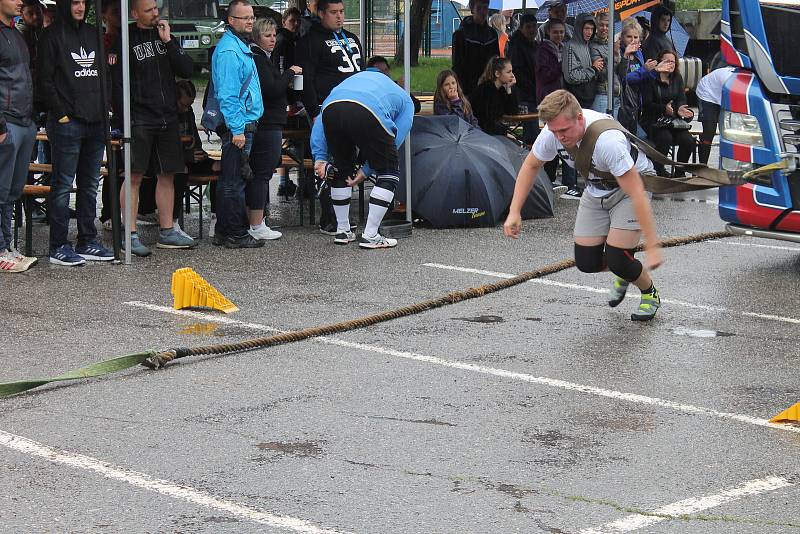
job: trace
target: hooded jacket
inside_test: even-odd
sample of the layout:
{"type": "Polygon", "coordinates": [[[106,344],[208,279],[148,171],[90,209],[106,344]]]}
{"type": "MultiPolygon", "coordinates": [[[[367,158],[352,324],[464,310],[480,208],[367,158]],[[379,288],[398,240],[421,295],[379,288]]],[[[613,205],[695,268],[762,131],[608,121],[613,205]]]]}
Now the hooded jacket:
{"type": "Polygon", "coordinates": [[[479,25],[475,23],[472,16],[468,16],[463,19],[460,28],[453,33],[452,42],[452,69],[457,75],[464,94],[470,94],[475,88],[481,75],[490,59],[498,55],[499,49],[497,32],[486,23],[479,25]]]}
{"type": "Polygon", "coordinates": [[[99,41],[96,27],[81,21],[72,20],[69,0],[59,0],[57,4],[58,14],[57,21],[44,30],[39,43],[36,73],[37,83],[37,99],[48,113],[51,119],[58,120],[65,116],[93,123],[102,121],[107,109],[107,102],[103,102],[99,63],[101,59],[99,41]]]}
{"type": "MultiPolygon", "coordinates": [[[[596,94],[608,95],[608,67],[610,63],[608,59],[608,51],[609,45],[608,40],[604,41],[599,40],[595,34],[595,38],[590,43],[591,57],[592,61],[598,58],[602,58],[604,62],[604,67],[596,74],[596,94]]],[[[620,80],[617,74],[617,69],[620,63],[620,56],[618,47],[615,46],[614,59],[614,89],[613,96],[618,97],[620,94],[620,80]]]]}
{"type": "Polygon", "coordinates": [[[273,62],[273,58],[265,51],[253,42],[250,46],[257,69],[264,109],[262,116],[258,121],[258,130],[272,130],[279,129],[287,123],[287,92],[289,84],[294,76],[293,72],[287,68],[282,74],[279,67],[273,62]]]}
{"type": "Polygon", "coordinates": [[[563,47],[563,42],[560,46],[548,39],[546,39],[539,44],[536,53],[536,91],[537,103],[541,102],[547,95],[556,90],[563,88],[563,80],[561,62],[563,47]]]}
{"type": "MultiPolygon", "coordinates": [[[[193,72],[193,61],[182,49],[174,36],[166,43],[161,42],[156,28],[141,29],[134,23],[129,26],[130,64],[131,124],[137,126],[164,126],[177,123],[177,96],[175,77],[190,78],[193,72]]],[[[117,61],[111,70],[114,114],[114,125],[120,126],[122,118],[122,61],[117,61]]],[[[121,57],[121,38],[112,51],[121,57]]]]}
{"type": "Polygon", "coordinates": [[[349,31],[343,29],[337,32],[325,28],[318,22],[314,21],[308,33],[298,40],[296,48],[296,63],[303,68],[303,93],[302,100],[309,116],[316,117],[321,111],[320,106],[336,86],[354,73],[364,70],[364,61],[362,57],[363,48],[357,36],[349,31]]]}
{"type": "Polygon", "coordinates": [[[33,103],[33,85],[30,72],[28,50],[22,35],[15,29],[0,23],[0,135],[7,132],[6,121],[26,127],[32,123],[33,103]]]}
{"type": "Polygon", "coordinates": [[[657,59],[658,54],[663,50],[669,50],[676,51],[674,44],[668,34],[660,31],[658,22],[662,15],[669,15],[671,24],[673,13],[668,9],[662,5],[658,5],[653,8],[650,19],[651,23],[650,33],[647,39],[642,45],[642,49],[645,59],[657,59]]]}
{"type": "Polygon", "coordinates": [[[597,72],[592,66],[591,50],[589,45],[596,32],[596,23],[594,17],[587,13],[581,13],[576,18],[573,36],[564,46],[562,56],[562,70],[565,82],[565,88],[574,94],[584,108],[590,108],[594,98],[596,89],[595,84],[597,72]],[[583,28],[586,23],[592,23],[595,29],[590,39],[586,41],[583,36],[583,28]]]}
{"type": "Polygon", "coordinates": [[[521,32],[517,31],[512,36],[510,40],[509,55],[517,82],[515,89],[521,102],[536,102],[536,83],[535,74],[537,43],[533,40],[529,41],[523,36],[521,32]]]}
{"type": "Polygon", "coordinates": [[[218,44],[212,57],[212,78],[214,90],[226,125],[234,136],[243,134],[247,124],[255,123],[261,118],[264,108],[257,68],[254,59],[254,55],[243,37],[229,25],[218,44]],[[248,86],[242,90],[246,81],[248,86]]]}

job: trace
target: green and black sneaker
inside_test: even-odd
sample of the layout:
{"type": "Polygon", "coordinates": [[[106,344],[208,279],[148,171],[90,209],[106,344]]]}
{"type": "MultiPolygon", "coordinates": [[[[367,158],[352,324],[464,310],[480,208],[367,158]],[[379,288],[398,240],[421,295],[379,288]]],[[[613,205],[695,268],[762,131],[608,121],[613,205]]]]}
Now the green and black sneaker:
{"type": "Polygon", "coordinates": [[[608,303],[611,308],[618,306],[624,299],[630,283],[616,275],[609,293],[608,303]]]}
{"type": "Polygon", "coordinates": [[[636,321],[648,321],[654,318],[661,302],[658,291],[655,286],[651,286],[651,290],[649,291],[642,292],[640,304],[636,312],[631,315],[631,320],[636,321]]]}

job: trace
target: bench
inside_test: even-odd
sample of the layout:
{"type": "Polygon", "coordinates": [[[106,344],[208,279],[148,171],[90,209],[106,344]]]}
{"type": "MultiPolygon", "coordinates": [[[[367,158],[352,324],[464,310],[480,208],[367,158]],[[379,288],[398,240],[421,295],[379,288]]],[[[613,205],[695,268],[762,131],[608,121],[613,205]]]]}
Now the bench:
{"type": "Polygon", "coordinates": [[[32,233],[32,226],[33,200],[36,198],[45,198],[50,194],[51,186],[39,185],[25,185],[23,189],[22,195],[16,204],[16,220],[14,226],[14,247],[18,249],[18,243],[19,239],[18,232],[19,226],[18,222],[21,218],[21,212],[24,212],[25,228],[25,256],[33,256],[32,245],[33,238],[32,233]]]}

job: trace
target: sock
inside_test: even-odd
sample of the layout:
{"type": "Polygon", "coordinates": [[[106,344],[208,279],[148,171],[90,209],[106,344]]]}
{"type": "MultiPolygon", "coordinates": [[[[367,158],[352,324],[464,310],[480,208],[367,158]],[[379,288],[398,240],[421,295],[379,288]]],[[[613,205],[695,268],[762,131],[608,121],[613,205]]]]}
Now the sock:
{"type": "Polygon", "coordinates": [[[377,235],[380,224],[383,218],[391,204],[394,196],[394,192],[390,190],[375,186],[370,195],[368,216],[363,235],[368,238],[373,238],[377,235]]]}
{"type": "Polygon", "coordinates": [[[254,231],[258,230],[265,227],[266,225],[263,219],[260,224],[256,225],[250,225],[250,229],[254,231]]]}
{"type": "Polygon", "coordinates": [[[653,294],[655,290],[654,284],[651,281],[651,286],[647,289],[646,290],[642,290],[642,294],[653,294]]]}
{"type": "Polygon", "coordinates": [[[331,187],[331,197],[336,218],[337,226],[337,233],[350,232],[349,212],[350,210],[350,201],[352,194],[352,188],[348,187],[341,188],[339,187],[331,187]]]}

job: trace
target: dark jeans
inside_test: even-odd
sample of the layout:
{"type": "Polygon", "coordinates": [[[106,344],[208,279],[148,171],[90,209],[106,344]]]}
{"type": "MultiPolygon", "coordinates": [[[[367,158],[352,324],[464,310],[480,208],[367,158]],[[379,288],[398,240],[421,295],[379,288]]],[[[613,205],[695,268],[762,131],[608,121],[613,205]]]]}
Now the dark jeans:
{"type": "MultiPolygon", "coordinates": [[[[673,157],[678,162],[688,162],[695,146],[695,140],[688,130],[680,130],[669,128],[662,128],[650,127],[649,139],[658,151],[666,156],[674,145],[678,145],[677,158],[673,157]]],[[[657,174],[661,176],[667,176],[664,165],[654,163],[654,167],[657,174]]]]}
{"type": "Polygon", "coordinates": [[[707,165],[709,159],[713,140],[716,135],[720,112],[720,106],[714,103],[699,99],[699,119],[702,125],[702,133],[700,136],[700,144],[698,148],[699,162],[707,165]]]}
{"type": "Polygon", "coordinates": [[[249,160],[253,173],[253,179],[246,184],[245,196],[247,208],[254,210],[264,209],[268,196],[268,184],[276,167],[280,163],[282,140],[282,130],[258,130],[255,134],[249,160]]]}
{"type": "Polygon", "coordinates": [[[60,246],[68,243],[69,211],[69,195],[74,180],[77,184],[76,206],[78,233],[77,242],[79,246],[95,240],[98,234],[95,225],[97,193],[99,183],[101,162],[105,148],[105,138],[102,122],[88,123],[79,119],[72,119],[64,124],[52,120],[48,121],[47,130],[52,149],[53,172],[51,178],[51,191],[48,198],[48,216],[50,227],[50,249],[54,250],[60,246]]]}
{"type": "Polygon", "coordinates": [[[217,221],[215,231],[224,237],[231,237],[236,238],[245,236],[249,229],[249,224],[245,204],[245,193],[246,185],[241,173],[242,153],[249,154],[253,145],[254,132],[245,132],[246,143],[243,149],[236,147],[232,142],[232,134],[228,132],[222,136],[222,149],[221,172],[216,193],[217,197],[216,206],[217,221]]]}

